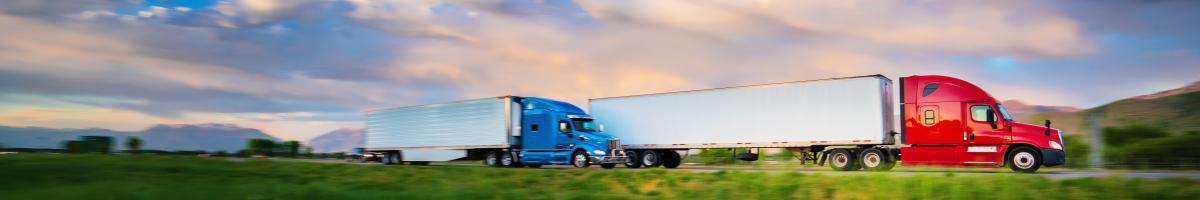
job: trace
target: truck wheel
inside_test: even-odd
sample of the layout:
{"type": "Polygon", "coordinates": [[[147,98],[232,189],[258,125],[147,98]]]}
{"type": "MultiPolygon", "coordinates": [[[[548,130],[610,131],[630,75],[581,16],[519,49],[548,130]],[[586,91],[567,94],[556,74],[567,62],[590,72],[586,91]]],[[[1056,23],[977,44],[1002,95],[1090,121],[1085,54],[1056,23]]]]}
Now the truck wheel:
{"type": "Polygon", "coordinates": [[[500,154],[500,166],[505,167],[512,167],[516,164],[514,159],[510,152],[498,151],[498,154],[500,154]]]}
{"type": "Polygon", "coordinates": [[[640,168],[642,163],[641,163],[639,155],[639,151],[634,151],[630,150],[632,151],[626,151],[627,161],[623,164],[628,168],[640,168]]]}
{"type": "Polygon", "coordinates": [[[868,171],[885,171],[889,170],[893,167],[895,163],[889,154],[876,148],[871,148],[863,151],[860,155],[861,160],[861,164],[864,169],[868,171]]]}
{"type": "Polygon", "coordinates": [[[846,149],[834,149],[830,151],[829,161],[832,168],[837,171],[850,171],[859,169],[858,162],[855,155],[846,149]]]}
{"type": "Polygon", "coordinates": [[[1012,151],[1006,160],[1007,160],[1006,164],[1008,165],[1011,170],[1024,173],[1032,173],[1037,171],[1043,163],[1042,159],[1034,149],[1027,147],[1018,147],[1012,151]]]}
{"type": "Polygon", "coordinates": [[[490,166],[498,166],[499,162],[499,156],[497,152],[489,151],[488,151],[484,160],[483,161],[485,165],[490,166]]]}
{"type": "Polygon", "coordinates": [[[642,152],[641,159],[642,165],[646,167],[647,168],[652,168],[657,167],[661,165],[662,155],[659,151],[655,150],[646,150],[642,152]]]}
{"type": "Polygon", "coordinates": [[[571,162],[574,167],[579,168],[586,168],[590,166],[590,164],[588,156],[586,152],[581,150],[580,151],[576,151],[571,158],[571,162]]]}
{"type": "Polygon", "coordinates": [[[661,152],[663,152],[662,156],[662,166],[666,168],[673,169],[678,167],[681,163],[681,157],[676,151],[672,150],[668,150],[664,151],[661,152]]]}
{"type": "Polygon", "coordinates": [[[605,169],[611,169],[615,168],[616,164],[614,163],[608,163],[604,164],[600,164],[601,167],[605,169]]]}
{"type": "Polygon", "coordinates": [[[389,165],[400,164],[401,162],[400,154],[395,152],[388,152],[390,153],[386,153],[384,159],[383,157],[383,161],[385,165],[389,165]]]}

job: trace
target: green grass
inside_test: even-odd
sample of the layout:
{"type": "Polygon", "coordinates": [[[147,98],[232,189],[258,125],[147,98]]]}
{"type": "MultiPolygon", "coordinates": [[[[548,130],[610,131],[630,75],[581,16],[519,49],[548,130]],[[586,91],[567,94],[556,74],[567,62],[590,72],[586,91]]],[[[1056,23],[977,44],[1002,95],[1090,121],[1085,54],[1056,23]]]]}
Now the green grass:
{"type": "Polygon", "coordinates": [[[1194,199],[1200,196],[1200,181],[1183,178],[1172,178],[1157,180],[1114,177],[1054,180],[1035,175],[1007,173],[965,176],[952,173],[937,174],[899,175],[892,173],[818,174],[729,171],[706,173],[661,170],[541,169],[508,169],[477,167],[355,165],[259,160],[237,162],[214,158],[162,156],[124,156],[21,154],[0,156],[0,199],[1194,199]]]}

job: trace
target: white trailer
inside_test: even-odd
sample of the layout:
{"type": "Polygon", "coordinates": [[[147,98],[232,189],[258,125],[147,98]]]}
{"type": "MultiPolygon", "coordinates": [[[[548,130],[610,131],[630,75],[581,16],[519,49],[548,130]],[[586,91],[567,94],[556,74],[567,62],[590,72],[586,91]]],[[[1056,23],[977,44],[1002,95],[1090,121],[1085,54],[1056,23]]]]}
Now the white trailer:
{"type": "Polygon", "coordinates": [[[609,133],[621,139],[623,149],[632,150],[630,160],[641,160],[647,163],[626,163],[636,168],[638,164],[653,166],[660,164],[670,167],[679,157],[674,150],[717,148],[784,148],[805,153],[819,152],[822,147],[834,146],[894,144],[891,80],[881,75],[866,76],[826,79],[686,91],[593,99],[589,101],[590,110],[598,123],[604,125],[609,133]]]}
{"type": "Polygon", "coordinates": [[[521,108],[509,97],[498,97],[416,106],[369,111],[367,115],[366,151],[385,153],[384,162],[414,161],[418,162],[439,161],[447,161],[467,157],[472,149],[494,149],[509,148],[520,141],[515,137],[520,136],[520,113],[512,110],[521,108]]]}

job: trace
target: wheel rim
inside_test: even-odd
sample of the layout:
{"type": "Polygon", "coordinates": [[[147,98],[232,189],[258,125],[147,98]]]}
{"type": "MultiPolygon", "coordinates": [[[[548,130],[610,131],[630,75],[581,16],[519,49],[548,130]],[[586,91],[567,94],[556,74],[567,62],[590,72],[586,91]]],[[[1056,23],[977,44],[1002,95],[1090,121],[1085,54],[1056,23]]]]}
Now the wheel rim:
{"type": "Polygon", "coordinates": [[[849,161],[849,159],[847,155],[845,154],[840,154],[840,153],[834,155],[834,160],[833,164],[838,167],[841,167],[846,166],[849,161]]]}
{"type": "Polygon", "coordinates": [[[504,158],[500,160],[501,164],[507,166],[511,165],[513,161],[512,160],[512,156],[507,153],[505,153],[503,157],[504,158]]]}
{"type": "Polygon", "coordinates": [[[1013,156],[1013,162],[1016,167],[1023,169],[1028,169],[1034,166],[1035,162],[1035,158],[1033,154],[1028,152],[1018,152],[1017,154],[1013,156]]]}
{"type": "Polygon", "coordinates": [[[495,154],[490,154],[485,160],[486,164],[489,165],[495,165],[497,161],[495,154]]]}
{"type": "Polygon", "coordinates": [[[586,157],[583,153],[579,153],[574,156],[574,165],[577,167],[583,167],[586,163],[586,157]]]}
{"type": "Polygon", "coordinates": [[[650,153],[646,153],[648,154],[643,155],[643,160],[642,158],[643,165],[647,166],[651,166],[652,165],[657,161],[656,154],[650,153]]]}
{"type": "Polygon", "coordinates": [[[863,161],[865,166],[868,167],[876,167],[880,165],[881,161],[881,157],[879,154],[873,153],[868,153],[868,154],[864,156],[863,161]]]}

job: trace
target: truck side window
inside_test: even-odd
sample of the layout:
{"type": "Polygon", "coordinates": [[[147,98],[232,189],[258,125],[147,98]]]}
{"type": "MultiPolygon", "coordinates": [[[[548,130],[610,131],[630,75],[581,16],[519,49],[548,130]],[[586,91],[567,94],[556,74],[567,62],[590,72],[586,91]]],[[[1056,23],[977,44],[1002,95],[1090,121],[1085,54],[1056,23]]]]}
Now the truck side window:
{"type": "Polygon", "coordinates": [[[927,84],[924,89],[922,93],[923,98],[924,97],[929,95],[938,89],[939,85],[939,84],[934,83],[932,84],[927,84]]]}
{"type": "Polygon", "coordinates": [[[986,122],[987,120],[987,111],[992,109],[991,108],[990,106],[982,105],[978,105],[974,106],[970,107],[971,118],[973,121],[982,122],[986,122]]]}
{"type": "Polygon", "coordinates": [[[534,132],[538,131],[538,125],[536,124],[531,124],[530,131],[534,132]]]}
{"type": "Polygon", "coordinates": [[[570,124],[564,121],[560,121],[559,124],[559,131],[563,133],[569,133],[571,130],[569,125],[570,124]]]}
{"type": "Polygon", "coordinates": [[[932,125],[936,123],[936,112],[932,110],[926,110],[924,111],[923,120],[925,125],[932,125]]]}

